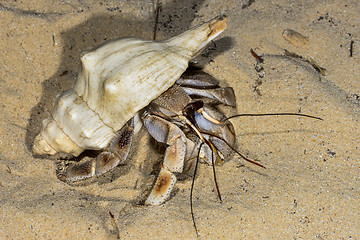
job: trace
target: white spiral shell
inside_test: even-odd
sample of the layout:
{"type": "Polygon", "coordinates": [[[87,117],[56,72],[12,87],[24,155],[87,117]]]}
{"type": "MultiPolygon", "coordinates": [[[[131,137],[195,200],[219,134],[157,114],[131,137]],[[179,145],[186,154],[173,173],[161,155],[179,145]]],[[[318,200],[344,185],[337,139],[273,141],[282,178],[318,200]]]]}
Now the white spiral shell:
{"type": "Polygon", "coordinates": [[[81,58],[81,69],[74,87],[58,95],[54,110],[51,116],[43,121],[43,125],[39,134],[35,139],[33,150],[34,154],[54,154],[58,152],[64,152],[77,156],[86,149],[102,149],[106,147],[119,129],[141,109],[147,105],[174,84],[188,66],[188,62],[205,47],[205,45],[219,34],[226,28],[226,18],[221,17],[210,21],[167,40],[159,42],[132,38],[124,38],[111,41],[83,54],[81,58]]]}

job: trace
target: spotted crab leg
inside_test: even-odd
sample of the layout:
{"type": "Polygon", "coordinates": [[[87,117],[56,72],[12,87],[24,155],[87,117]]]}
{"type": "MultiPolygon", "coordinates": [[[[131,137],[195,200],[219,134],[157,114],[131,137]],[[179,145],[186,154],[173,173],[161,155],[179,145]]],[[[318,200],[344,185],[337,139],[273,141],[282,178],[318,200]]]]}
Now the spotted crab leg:
{"type": "Polygon", "coordinates": [[[182,130],[174,124],[164,119],[157,116],[145,113],[143,117],[144,126],[145,126],[150,134],[156,141],[167,144],[169,145],[166,150],[162,166],[154,186],[145,203],[151,205],[160,205],[168,199],[175,184],[177,179],[174,173],[182,173],[184,166],[184,160],[192,157],[195,148],[195,144],[191,140],[187,139],[182,130]]]}
{"type": "Polygon", "coordinates": [[[85,161],[86,162],[75,163],[69,166],[60,174],[59,178],[64,181],[77,181],[82,179],[89,178],[95,176],[99,176],[109,171],[114,168],[120,163],[126,160],[130,150],[133,138],[134,132],[134,120],[130,119],[118,132],[105,151],[104,151],[96,157],[85,161]]]}

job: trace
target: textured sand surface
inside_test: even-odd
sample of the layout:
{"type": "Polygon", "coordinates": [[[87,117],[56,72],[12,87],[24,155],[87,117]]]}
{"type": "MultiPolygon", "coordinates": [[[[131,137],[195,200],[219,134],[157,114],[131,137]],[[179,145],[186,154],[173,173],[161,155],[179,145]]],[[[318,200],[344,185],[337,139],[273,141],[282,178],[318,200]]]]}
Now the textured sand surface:
{"type": "MultiPolygon", "coordinates": [[[[360,239],[360,177],[359,173],[360,139],[360,5],[357,0],[331,1],[262,0],[248,1],[219,0],[176,2],[162,0],[157,39],[167,38],[220,14],[226,14],[229,19],[229,28],[197,58],[208,73],[234,88],[237,98],[237,113],[299,112],[320,117],[325,121],[283,116],[233,119],[238,141],[237,149],[251,159],[260,159],[267,169],[261,169],[235,156],[216,170],[223,199],[221,204],[216,196],[211,167],[201,165],[194,192],[194,210],[200,239],[360,239]],[[293,44],[283,38],[282,34],[285,29],[293,29],[308,38],[308,44],[293,44]],[[312,59],[327,71],[325,76],[315,70],[307,61],[312,59]],[[260,65],[250,53],[251,48],[265,60],[260,65]],[[285,50],[299,56],[285,56],[285,50]]],[[[31,151],[32,142],[40,127],[42,120],[49,116],[57,94],[71,87],[77,75],[80,53],[110,39],[128,36],[135,36],[151,39],[153,35],[154,17],[152,1],[80,1],[29,0],[17,1],[3,0],[0,4],[1,35],[0,42],[0,225],[0,239],[117,239],[107,211],[112,212],[119,227],[121,239],[196,239],[190,215],[189,198],[190,180],[179,182],[174,196],[163,205],[155,207],[135,205],[146,187],[154,178],[151,166],[162,158],[151,147],[144,131],[138,141],[135,148],[127,165],[119,167],[103,177],[79,186],[74,186],[61,182],[56,175],[56,161],[46,158],[33,158],[31,151]]]]}

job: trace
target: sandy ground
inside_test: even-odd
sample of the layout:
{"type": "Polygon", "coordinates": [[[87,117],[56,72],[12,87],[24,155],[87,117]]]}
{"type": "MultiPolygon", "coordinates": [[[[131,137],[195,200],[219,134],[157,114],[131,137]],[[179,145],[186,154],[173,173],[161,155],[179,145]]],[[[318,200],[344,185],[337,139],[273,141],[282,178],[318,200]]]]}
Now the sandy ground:
{"type": "MultiPolygon", "coordinates": [[[[217,198],[210,166],[202,165],[195,184],[194,211],[201,239],[360,239],[359,149],[360,137],[360,79],[359,2],[355,0],[332,1],[262,0],[251,1],[210,0],[181,3],[162,1],[157,39],[165,39],[220,14],[227,14],[230,26],[198,59],[208,72],[236,90],[238,113],[300,112],[321,117],[325,121],[283,116],[233,119],[238,141],[237,149],[250,158],[261,160],[266,169],[247,164],[235,156],[216,170],[223,199],[221,204],[217,198]],[[292,29],[309,38],[307,44],[291,43],[282,37],[283,29],[292,29]],[[306,61],[312,59],[327,71],[325,77],[306,61]],[[260,65],[250,53],[251,48],[265,59],[260,65]],[[285,50],[295,54],[286,57],[285,50]]],[[[79,1],[29,0],[17,1],[3,0],[0,4],[1,33],[0,79],[1,103],[0,120],[0,239],[117,239],[107,211],[112,212],[119,227],[121,239],[195,239],[196,235],[191,220],[189,202],[190,180],[179,182],[174,196],[163,205],[155,207],[136,205],[149,181],[153,180],[152,163],[162,158],[150,147],[135,148],[127,165],[118,167],[106,176],[76,187],[62,182],[56,176],[56,161],[46,158],[34,158],[31,152],[32,142],[40,127],[42,120],[49,116],[58,93],[71,87],[77,75],[80,53],[110,39],[126,36],[134,36],[152,39],[154,19],[153,1],[79,1]]],[[[142,132],[138,145],[150,145],[146,133],[142,132]]]]}

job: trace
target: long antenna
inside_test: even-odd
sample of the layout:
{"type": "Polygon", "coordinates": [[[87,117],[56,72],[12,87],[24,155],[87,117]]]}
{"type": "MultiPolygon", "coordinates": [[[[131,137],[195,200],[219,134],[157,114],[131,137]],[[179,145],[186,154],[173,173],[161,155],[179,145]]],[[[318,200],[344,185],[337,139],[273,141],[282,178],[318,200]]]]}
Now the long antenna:
{"type": "Polygon", "coordinates": [[[276,115],[295,116],[301,116],[315,119],[320,120],[324,120],[321,118],[305,114],[295,113],[267,113],[263,114],[240,114],[228,117],[224,119],[221,120],[224,121],[237,117],[248,116],[272,116],[276,115]]]}
{"type": "Polygon", "coordinates": [[[217,138],[224,142],[225,144],[241,157],[245,160],[249,162],[265,169],[267,168],[262,165],[246,157],[238,151],[233,147],[223,138],[217,135],[210,132],[200,131],[203,135],[204,134],[209,135],[217,138]]]}
{"type": "Polygon", "coordinates": [[[193,208],[193,192],[197,170],[200,157],[201,146],[202,147],[204,143],[205,142],[201,142],[198,152],[197,157],[195,164],[195,167],[193,177],[190,193],[190,202],[191,214],[194,228],[196,232],[197,236],[198,238],[199,236],[195,220],[193,208]]]}

